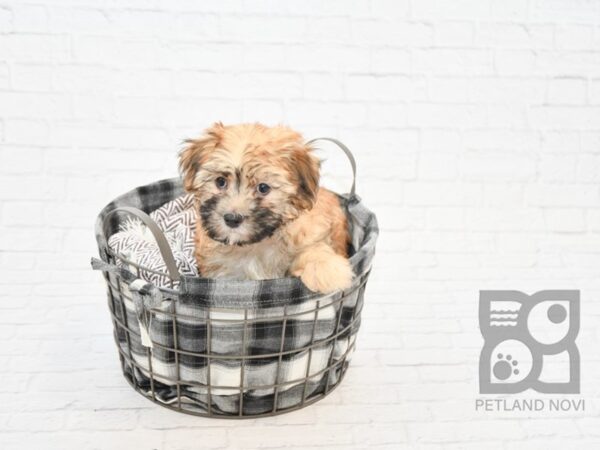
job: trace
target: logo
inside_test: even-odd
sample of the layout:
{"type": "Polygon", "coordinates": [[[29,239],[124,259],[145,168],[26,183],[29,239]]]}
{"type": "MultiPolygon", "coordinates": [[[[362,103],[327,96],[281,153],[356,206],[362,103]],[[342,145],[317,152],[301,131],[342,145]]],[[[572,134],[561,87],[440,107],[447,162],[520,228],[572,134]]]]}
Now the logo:
{"type": "Polygon", "coordinates": [[[510,394],[532,389],[541,393],[564,394],[578,394],[580,390],[580,357],[575,341],[579,331],[580,319],[580,292],[575,290],[548,290],[529,295],[516,291],[480,291],[479,322],[484,341],[479,363],[479,376],[480,394],[510,394]]]}

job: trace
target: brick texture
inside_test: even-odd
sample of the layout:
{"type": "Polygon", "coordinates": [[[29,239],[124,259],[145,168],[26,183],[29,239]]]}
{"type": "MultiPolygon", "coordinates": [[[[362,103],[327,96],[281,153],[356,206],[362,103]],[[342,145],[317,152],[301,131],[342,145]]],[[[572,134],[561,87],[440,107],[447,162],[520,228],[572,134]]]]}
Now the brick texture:
{"type": "MultiPolygon", "coordinates": [[[[591,0],[332,0],[253,0],[196,1],[0,0],[0,447],[4,449],[141,449],[232,448],[456,449],[595,448],[600,447],[599,381],[600,145],[600,2],[591,0]],[[359,194],[379,215],[382,232],[355,357],[344,384],[318,405],[281,417],[237,422],[180,416],[151,404],[130,389],[120,374],[101,277],[89,269],[89,257],[96,254],[93,227],[96,212],[115,196],[135,186],[176,175],[176,155],[182,141],[216,120],[286,122],[309,136],[338,136],[357,153],[359,194]],[[528,292],[554,288],[581,289],[583,318],[578,343],[582,358],[582,396],[586,401],[586,412],[510,413],[476,413],[478,355],[482,342],[477,323],[478,289],[519,289],[528,292]]],[[[328,150],[325,184],[343,190],[349,185],[349,167],[340,154],[328,150]]]]}

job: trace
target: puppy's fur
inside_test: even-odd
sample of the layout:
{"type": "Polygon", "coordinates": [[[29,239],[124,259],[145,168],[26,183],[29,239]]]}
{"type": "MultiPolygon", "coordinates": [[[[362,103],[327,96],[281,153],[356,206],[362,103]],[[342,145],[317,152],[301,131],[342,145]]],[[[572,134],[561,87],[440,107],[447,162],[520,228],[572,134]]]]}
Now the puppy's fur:
{"type": "Polygon", "coordinates": [[[180,154],[180,165],[185,189],[195,195],[199,217],[195,236],[197,265],[202,276],[214,278],[251,279],[269,279],[291,275],[300,277],[306,286],[313,291],[327,293],[350,287],[353,275],[347,256],[347,248],[349,237],[345,215],[336,196],[328,190],[319,187],[319,162],[300,134],[284,126],[268,127],[258,124],[246,124],[227,126],[216,122],[201,138],[186,141],[187,145],[180,154]]]}

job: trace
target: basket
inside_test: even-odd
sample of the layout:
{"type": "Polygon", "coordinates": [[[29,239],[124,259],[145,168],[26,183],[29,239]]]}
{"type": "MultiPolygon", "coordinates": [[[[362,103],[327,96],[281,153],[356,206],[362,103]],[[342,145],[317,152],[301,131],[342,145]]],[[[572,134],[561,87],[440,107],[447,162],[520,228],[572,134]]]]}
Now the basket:
{"type": "MultiPolygon", "coordinates": [[[[115,199],[102,210],[97,219],[96,234],[101,259],[92,258],[92,267],[103,272],[107,285],[108,302],[123,374],[132,387],[145,397],[167,408],[194,415],[223,418],[241,418],[269,416],[295,410],[320,400],[339,385],[345,374],[356,342],[366,284],[375,250],[378,229],[375,215],[364,206],[355,192],[354,182],[349,194],[338,196],[347,214],[351,238],[350,259],[355,275],[352,286],[347,290],[324,295],[309,291],[298,278],[241,281],[213,279],[180,275],[164,235],[148,214],[185,193],[178,178],[161,181],[137,188],[115,199]],[[167,269],[169,287],[158,287],[142,278],[152,271],[112,251],[107,244],[109,237],[118,231],[122,221],[130,215],[136,216],[146,224],[156,240],[167,269]]],[[[355,175],[356,171],[354,159],[348,149],[336,139],[320,138],[336,143],[349,157],[355,175]]]]}

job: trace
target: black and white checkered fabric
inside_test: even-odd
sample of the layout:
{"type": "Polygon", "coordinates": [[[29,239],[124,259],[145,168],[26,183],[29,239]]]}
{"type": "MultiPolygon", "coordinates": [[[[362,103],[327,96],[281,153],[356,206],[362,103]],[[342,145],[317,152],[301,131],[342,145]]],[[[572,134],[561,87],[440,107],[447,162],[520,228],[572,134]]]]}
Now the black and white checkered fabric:
{"type": "Polygon", "coordinates": [[[157,286],[126,264],[122,264],[108,245],[107,238],[117,233],[127,215],[119,213],[112,215],[104,228],[104,220],[115,207],[128,206],[150,213],[184,194],[180,179],[170,179],[135,189],[108,204],[98,217],[96,233],[102,261],[95,260],[94,267],[104,271],[108,283],[109,305],[113,315],[116,338],[125,375],[137,390],[156,401],[185,411],[218,415],[256,415],[295,407],[316,396],[324,394],[339,382],[350,359],[359,325],[365,287],[374,254],[378,229],[375,216],[357,198],[340,197],[347,212],[352,240],[351,262],[356,276],[352,287],[346,291],[323,295],[309,291],[298,278],[241,281],[208,279],[182,274],[179,284],[173,287],[157,286]]]}

